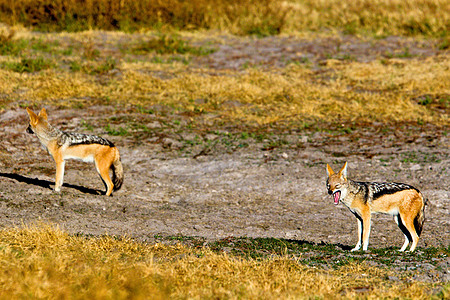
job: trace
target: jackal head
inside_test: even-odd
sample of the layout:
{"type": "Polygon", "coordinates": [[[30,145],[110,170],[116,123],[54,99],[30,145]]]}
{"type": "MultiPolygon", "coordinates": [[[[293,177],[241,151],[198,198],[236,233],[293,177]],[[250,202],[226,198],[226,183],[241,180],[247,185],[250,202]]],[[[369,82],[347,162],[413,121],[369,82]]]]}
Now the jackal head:
{"type": "Polygon", "coordinates": [[[47,123],[48,117],[45,108],[42,108],[42,109],[37,116],[33,111],[28,108],[26,109],[28,113],[30,118],[30,121],[29,125],[26,129],[27,133],[33,134],[40,131],[44,131],[46,130],[48,126],[48,121],[47,123]]]}
{"type": "Polygon", "coordinates": [[[335,173],[327,163],[327,174],[328,176],[327,181],[327,185],[328,195],[332,195],[335,205],[339,204],[339,202],[347,196],[348,191],[347,168],[347,161],[342,168],[338,173],[335,173]]]}

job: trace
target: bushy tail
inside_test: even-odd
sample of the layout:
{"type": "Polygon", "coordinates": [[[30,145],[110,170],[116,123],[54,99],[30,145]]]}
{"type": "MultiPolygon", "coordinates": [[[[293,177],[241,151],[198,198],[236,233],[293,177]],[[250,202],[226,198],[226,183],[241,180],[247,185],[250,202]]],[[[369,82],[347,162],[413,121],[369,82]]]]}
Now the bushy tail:
{"type": "Polygon", "coordinates": [[[424,210],[425,212],[425,207],[428,201],[428,199],[425,199],[424,203],[421,210],[419,212],[414,220],[414,226],[418,236],[420,236],[423,228],[423,226],[425,219],[425,215],[424,210]]]}
{"type": "Polygon", "coordinates": [[[113,173],[112,176],[112,181],[114,185],[114,186],[113,190],[116,191],[120,189],[123,183],[124,178],[123,173],[123,167],[120,158],[117,158],[113,163],[113,164],[111,167],[113,173]]]}

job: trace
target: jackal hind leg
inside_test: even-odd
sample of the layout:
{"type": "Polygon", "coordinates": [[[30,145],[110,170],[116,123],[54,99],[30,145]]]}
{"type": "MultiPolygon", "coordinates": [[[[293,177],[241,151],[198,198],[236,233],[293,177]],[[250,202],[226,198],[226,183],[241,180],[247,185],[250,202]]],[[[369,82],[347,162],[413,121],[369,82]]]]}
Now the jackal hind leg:
{"type": "Polygon", "coordinates": [[[400,216],[405,227],[411,238],[408,240],[412,241],[411,247],[409,251],[409,252],[413,252],[415,249],[418,243],[419,239],[419,237],[415,229],[414,222],[414,217],[410,217],[409,215],[400,215],[400,216]]]}
{"type": "Polygon", "coordinates": [[[403,233],[405,238],[405,241],[403,245],[399,251],[404,252],[407,247],[411,241],[412,240],[411,235],[407,229],[404,225],[400,216],[400,214],[398,214],[394,216],[394,220],[397,224],[403,233]]]}
{"type": "Polygon", "coordinates": [[[106,188],[105,194],[108,196],[111,195],[114,186],[110,177],[109,172],[111,165],[103,162],[96,159],[95,162],[96,169],[100,176],[106,188]]]}

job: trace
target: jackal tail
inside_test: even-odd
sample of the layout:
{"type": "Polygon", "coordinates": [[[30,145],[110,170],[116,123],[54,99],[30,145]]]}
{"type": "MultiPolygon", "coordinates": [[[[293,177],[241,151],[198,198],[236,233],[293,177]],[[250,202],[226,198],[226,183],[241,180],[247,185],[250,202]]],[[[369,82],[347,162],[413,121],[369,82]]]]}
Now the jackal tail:
{"type": "Polygon", "coordinates": [[[425,219],[425,206],[427,205],[428,199],[425,199],[423,205],[421,209],[417,215],[414,220],[414,226],[418,236],[420,236],[423,228],[423,226],[425,219]]]}
{"type": "Polygon", "coordinates": [[[114,186],[113,190],[116,191],[120,189],[123,183],[124,178],[123,171],[123,167],[119,156],[113,163],[111,167],[113,173],[112,176],[112,181],[114,185],[114,186]]]}

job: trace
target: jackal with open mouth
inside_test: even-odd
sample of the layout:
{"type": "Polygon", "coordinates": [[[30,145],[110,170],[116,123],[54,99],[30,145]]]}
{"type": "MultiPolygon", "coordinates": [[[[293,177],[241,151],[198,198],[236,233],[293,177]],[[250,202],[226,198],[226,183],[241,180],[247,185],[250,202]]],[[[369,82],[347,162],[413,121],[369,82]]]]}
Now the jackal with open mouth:
{"type": "Polygon", "coordinates": [[[368,246],[371,224],[371,213],[382,213],[392,215],[395,221],[405,236],[405,242],[399,251],[404,251],[411,242],[413,242],[409,251],[413,252],[418,243],[425,219],[424,212],[426,202],[419,190],[412,186],[402,183],[357,182],[347,178],[347,161],[342,168],[337,174],[331,168],[327,163],[327,186],[328,194],[332,195],[335,205],[342,203],[348,207],[358,220],[358,233],[359,241],[351,251],[356,251],[363,247],[363,250],[367,250],[368,246]]]}

